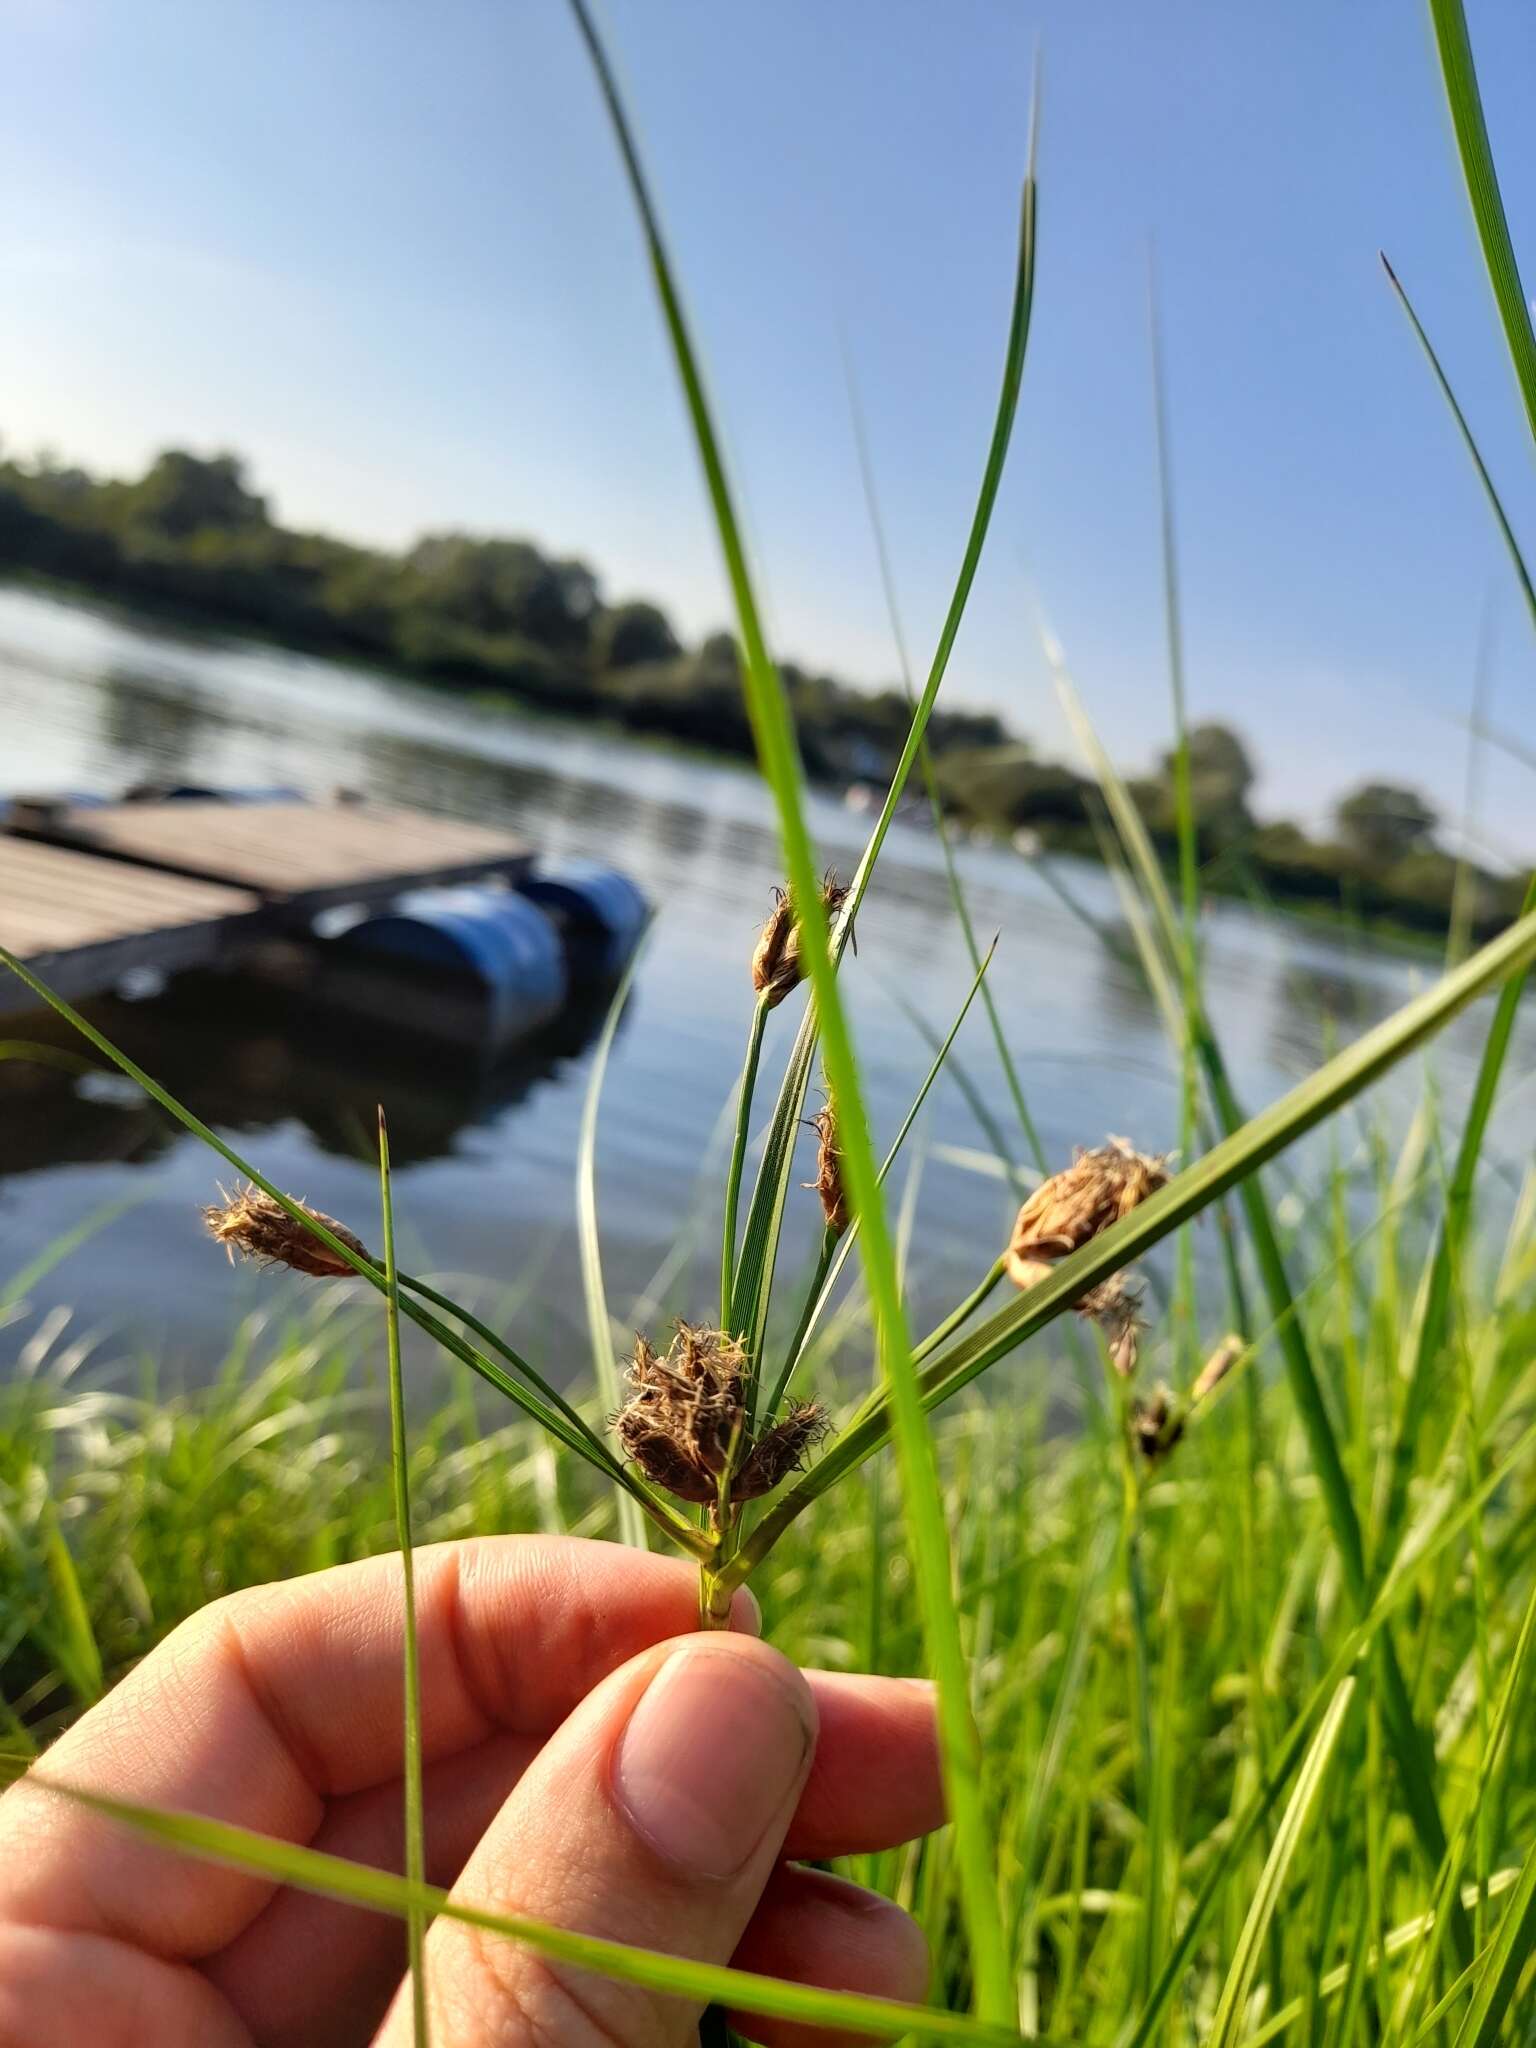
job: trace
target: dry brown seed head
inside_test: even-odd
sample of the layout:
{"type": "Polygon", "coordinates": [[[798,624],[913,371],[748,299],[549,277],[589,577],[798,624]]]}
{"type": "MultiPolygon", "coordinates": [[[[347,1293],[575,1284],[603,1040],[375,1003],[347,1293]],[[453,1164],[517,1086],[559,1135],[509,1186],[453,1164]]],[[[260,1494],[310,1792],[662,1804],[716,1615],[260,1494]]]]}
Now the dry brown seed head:
{"type": "Polygon", "coordinates": [[[732,1462],[738,1462],[744,1437],[743,1378],[746,1357],[739,1343],[726,1333],[680,1322],[666,1356],[658,1356],[642,1335],[625,1375],[633,1392],[613,1422],[621,1446],[653,1482],[685,1500],[706,1503],[717,1500],[720,1479],[732,1462]]]}
{"type": "MultiPolygon", "coordinates": [[[[804,966],[801,957],[799,927],[787,889],[774,888],[774,906],[760,933],[752,959],[752,982],[755,990],[766,997],[769,1008],[777,1007],[804,978],[804,966]]],[[[850,892],[830,867],[823,876],[820,895],[828,922],[835,918],[850,892]]]]}
{"type": "Polygon", "coordinates": [[[1242,1337],[1235,1333],[1231,1333],[1222,1339],[1204,1364],[1191,1389],[1191,1404],[1199,1403],[1208,1397],[1235,1366],[1247,1348],[1242,1337]]]}
{"type": "Polygon", "coordinates": [[[774,906],[762,928],[753,954],[751,976],[754,989],[766,997],[769,1009],[775,1007],[790,994],[801,979],[793,911],[788,892],[777,887],[774,891],[774,906]]]}
{"type": "Polygon", "coordinates": [[[805,1454],[825,1433],[829,1425],[824,1409],[815,1402],[799,1403],[779,1422],[763,1433],[738,1471],[731,1490],[733,1500],[754,1499],[773,1490],[783,1479],[803,1465],[805,1454]]]}
{"type": "Polygon", "coordinates": [[[754,1441],[747,1431],[744,1401],[745,1354],[737,1339],[717,1330],[680,1323],[672,1344],[662,1357],[640,1336],[626,1374],[632,1392],[612,1423],[622,1449],[654,1484],[683,1500],[703,1504],[718,1504],[723,1477],[731,1472],[730,1497],[734,1500],[752,1499],[768,1491],[797,1466],[824,1426],[821,1409],[806,1403],[754,1441]]]}
{"type": "Polygon", "coordinates": [[[1184,1433],[1185,1417],[1177,1408],[1167,1386],[1159,1384],[1149,1398],[1135,1403],[1131,1415],[1131,1431],[1137,1449],[1149,1463],[1159,1461],[1177,1445],[1184,1433]]]}
{"type": "MultiPolygon", "coordinates": [[[[276,1200],[252,1184],[229,1194],[221,1188],[222,1204],[207,1206],[202,1212],[205,1225],[233,1261],[235,1255],[285,1266],[314,1277],[348,1277],[355,1269],[287,1212],[276,1200]]],[[[335,1219],[301,1201],[295,1205],[317,1221],[359,1256],[373,1264],[370,1253],[358,1238],[335,1219]]]]}
{"type": "Polygon", "coordinates": [[[1140,1313],[1142,1295],[1122,1274],[1116,1273],[1081,1297],[1075,1305],[1079,1314],[1097,1323],[1104,1335],[1113,1367],[1122,1378],[1130,1378],[1134,1373],[1138,1356],[1140,1332],[1145,1326],[1140,1313]]]}
{"type": "Polygon", "coordinates": [[[811,1121],[818,1137],[817,1173],[815,1181],[804,1184],[817,1192],[827,1228],[840,1237],[847,1227],[849,1214],[843,1175],[836,1114],[829,1101],[811,1121]]]}
{"type": "MultiPolygon", "coordinates": [[[[1103,1148],[1079,1152],[1070,1166],[1045,1180],[1019,1209],[1007,1255],[1011,1278],[1015,1264],[1024,1265],[1066,1257],[1136,1207],[1169,1180],[1165,1160],[1137,1152],[1126,1140],[1111,1138],[1103,1148]]],[[[1016,1278],[1016,1285],[1033,1284],[1016,1278]]]]}

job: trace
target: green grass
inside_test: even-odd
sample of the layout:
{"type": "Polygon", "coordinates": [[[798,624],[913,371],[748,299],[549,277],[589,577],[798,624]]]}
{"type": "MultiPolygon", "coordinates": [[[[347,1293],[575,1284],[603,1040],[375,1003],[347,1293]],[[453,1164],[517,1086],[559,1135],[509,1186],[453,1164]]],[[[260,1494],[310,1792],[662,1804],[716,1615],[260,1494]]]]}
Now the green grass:
{"type": "MultiPolygon", "coordinates": [[[[935,1451],[955,1563],[956,1614],[973,1666],[1005,1923],[1040,2029],[1059,2039],[1114,2044],[1133,2021],[1149,1828],[1136,1763],[1131,1600],[1103,1545],[1119,1516],[1123,1481],[1117,1418],[1056,1345],[1044,1346],[993,1399],[957,1402],[933,1419],[935,1451]]],[[[227,1589],[395,1547],[385,1365],[368,1301],[352,1286],[306,1324],[240,1339],[212,1389],[175,1398],[76,1391],[47,1377],[6,1390],[0,1410],[0,1610],[9,1624],[4,1696],[39,1741],[91,1699],[57,1650],[73,1630],[48,1569],[49,1526],[63,1533],[82,1589],[84,1622],[108,1682],[186,1614],[227,1589]]],[[[1180,1943],[1155,2036],[1203,2041],[1233,1970],[1274,1839],[1339,1685],[1365,1670],[1331,1555],[1328,1525],[1282,1379],[1259,1380],[1274,1340],[1261,1332],[1258,1352],[1226,1381],[1164,1463],[1137,1476],[1153,1655],[1178,1681],[1152,1690],[1152,1741],[1165,1774],[1164,1925],[1180,1943]],[[1257,1392],[1266,1452],[1249,1475],[1248,1388],[1257,1392]],[[1256,1691],[1249,1644],[1257,1623],[1263,1692],[1256,1691]]],[[[1479,1624],[1469,1598],[1464,1389],[1450,1378],[1437,1385],[1426,1436],[1442,1448],[1416,1468],[1394,1617],[1405,1665],[1436,1738],[1454,1845],[1475,1810],[1489,1832],[1489,1941],[1536,1832],[1536,1718],[1510,1705],[1491,1770],[1469,1697],[1479,1624]]],[[[1287,1860],[1278,1908],[1251,1960],[1256,1974],[1235,2040],[1314,1988],[1324,2030],[1337,2016],[1355,1936],[1390,1953],[1362,1991],[1383,2022],[1426,1943],[1396,1937],[1437,1901],[1388,1773],[1364,1773],[1346,1728],[1332,1768],[1352,1773],[1339,1836],[1352,1867],[1380,1837],[1377,1892],[1323,1923],[1329,1887],[1328,1831],[1320,1808],[1287,1860]]],[[[417,1545],[482,1531],[561,1529],[617,1538],[617,1496],[602,1475],[523,1418],[471,1408],[446,1363],[440,1385],[412,1384],[411,1516],[417,1545]]],[[[872,1603],[880,1669],[919,1670],[923,1634],[892,1490],[842,1486],[792,1526],[754,1576],[770,1636],[794,1656],[851,1669],[870,1660],[872,1603]]],[[[1480,1518],[1493,1582],[1488,1622],[1499,1679],[1516,1662],[1535,1584],[1536,1234],[1528,1217],[1514,1244],[1477,1246],[1472,1344],[1488,1472],[1480,1518]]],[[[1357,1358],[1370,1438],[1388,1453],[1396,1360],[1412,1306],[1391,1324],[1322,1275],[1309,1302],[1319,1369],[1332,1382],[1357,1358]]],[[[916,1909],[934,1948],[939,2002],[965,2006],[971,1974],[953,1858],[943,1837],[855,1869],[916,1909]]],[[[1404,1262],[1423,1246],[1434,1206],[1429,1182],[1359,1248],[1389,1229],[1404,1262]]],[[[1419,1992],[1415,2025],[1457,1974],[1442,1951],[1419,1992]]],[[[1146,1369],[1162,1370],[1168,1338],[1152,1331],[1146,1369]]],[[[851,1345],[844,1371],[862,1376],[865,1358],[851,1345]]]]}

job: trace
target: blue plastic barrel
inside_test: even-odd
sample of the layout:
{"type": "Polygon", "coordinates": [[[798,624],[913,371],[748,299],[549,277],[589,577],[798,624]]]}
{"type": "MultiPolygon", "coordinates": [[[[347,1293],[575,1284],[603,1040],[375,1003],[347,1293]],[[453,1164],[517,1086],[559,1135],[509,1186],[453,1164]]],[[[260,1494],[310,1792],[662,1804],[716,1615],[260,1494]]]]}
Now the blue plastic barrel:
{"type": "Polygon", "coordinates": [[[236,805],[305,802],[304,792],[293,786],[233,786],[161,783],[152,781],[134,785],[124,792],[123,801],[127,803],[162,802],[222,802],[236,805]]]}
{"type": "Polygon", "coordinates": [[[537,905],[561,927],[572,966],[577,975],[607,977],[619,974],[638,942],[650,910],[645,895],[628,876],[597,863],[572,859],[543,863],[515,884],[518,893],[537,905]]]}
{"type": "Polygon", "coordinates": [[[564,952],[556,928],[536,905],[507,889],[465,886],[413,891],[399,897],[387,912],[361,919],[344,931],[334,943],[350,951],[367,953],[424,976],[435,972],[477,984],[485,996],[487,1036],[500,1045],[530,1035],[559,1012],[566,1000],[568,983],[564,952]]]}

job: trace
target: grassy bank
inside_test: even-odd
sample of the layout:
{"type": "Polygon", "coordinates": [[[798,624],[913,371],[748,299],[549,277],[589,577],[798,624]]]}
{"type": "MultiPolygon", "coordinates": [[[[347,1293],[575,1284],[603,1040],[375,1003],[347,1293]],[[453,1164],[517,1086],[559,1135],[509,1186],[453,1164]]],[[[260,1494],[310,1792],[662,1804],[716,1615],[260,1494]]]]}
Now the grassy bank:
{"type": "MultiPolygon", "coordinates": [[[[1349,1640],[1352,1618],[1304,1440],[1263,1332],[1168,1450],[1153,1460],[1126,1448],[1122,1386],[1058,1341],[1039,1341],[1001,1399],[946,1410],[935,1427],[961,1623],[988,1761],[986,1797],[1025,2019],[1062,2040],[1112,2043],[1176,1954],[1181,1962],[1160,2038],[1205,2040],[1290,1792],[1263,1789],[1349,1640]]],[[[46,1370],[0,1398],[0,1679],[12,1739],[42,1740],[179,1620],[224,1591],[394,1547],[380,1332],[374,1310],[335,1303],[306,1326],[242,1329],[213,1388],[181,1398],[75,1389],[46,1370]]],[[[1529,1188],[1507,1242],[1476,1249],[1464,1341],[1443,1362],[1412,1460],[1396,1639],[1445,1802],[1479,1950],[1492,1938],[1510,1879],[1536,1838],[1536,1735],[1525,1652],[1536,1573],[1536,1492],[1528,1438],[1536,1413],[1536,1234],[1529,1188]],[[1502,1753],[1492,1743],[1510,1674],[1519,1674],[1502,1753]]],[[[1238,2039],[1410,2040],[1456,1965],[1422,1926],[1437,1889],[1401,1805],[1375,1699],[1362,1697],[1343,1722],[1334,1761],[1283,1875],[1238,2039]]],[[[923,1668],[920,1628],[892,1474],[878,1461],[792,1530],[754,1579],[772,1638],[806,1661],[901,1673],[923,1668]]],[[[1400,1361],[1415,1316],[1413,1257],[1432,1204],[1423,1187],[1356,1243],[1312,1239],[1308,1324],[1358,1498],[1383,1500],[1404,1406],[1400,1361]]],[[[500,1425],[447,1380],[437,1392],[413,1387],[410,1470],[417,1541],[513,1529],[616,1535],[614,1492],[528,1421],[500,1425]]],[[[856,1869],[914,1909],[931,1937],[940,2000],[963,2008],[970,1988],[950,1844],[943,1838],[856,1869]]],[[[1178,1379],[1185,1337],[1149,1332],[1144,1369],[1178,1379]]],[[[1343,1178],[1316,1191],[1323,1217],[1344,1200],[1343,1178]]]]}

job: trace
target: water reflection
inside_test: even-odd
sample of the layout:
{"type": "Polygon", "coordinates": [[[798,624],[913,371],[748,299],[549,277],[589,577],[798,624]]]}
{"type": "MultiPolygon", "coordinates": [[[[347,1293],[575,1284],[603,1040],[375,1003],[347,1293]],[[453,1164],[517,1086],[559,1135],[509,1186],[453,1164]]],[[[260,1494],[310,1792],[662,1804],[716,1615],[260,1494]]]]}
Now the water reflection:
{"type": "MultiPolygon", "coordinates": [[[[499,1060],[424,1048],[421,1041],[248,975],[197,973],[178,977],[153,1001],[98,1000],[85,1009],[91,1021],[206,1123],[227,1132],[250,1133],[296,1123],[324,1153],[361,1161],[375,1158],[377,1105],[388,1104],[392,1157],[400,1169],[454,1155],[462,1132],[491,1123],[555,1078],[591,1044],[607,1011],[608,991],[588,990],[540,1035],[499,1060]]],[[[4,1172],[9,1177],[87,1161],[145,1164],[163,1153],[180,1128],[114,1071],[43,1060],[47,1052],[73,1056],[79,1042],[66,1024],[50,1014],[26,1019],[16,1056],[0,1064],[0,1109],[6,1134],[4,1172]]],[[[630,1003],[619,1030],[632,1029],[636,1004],[630,1003]]]]}
{"type": "Polygon", "coordinates": [[[125,780],[180,780],[186,776],[199,747],[217,724],[216,704],[197,693],[173,686],[159,686],[139,673],[114,665],[103,674],[99,700],[100,740],[125,770],[125,780]]]}

